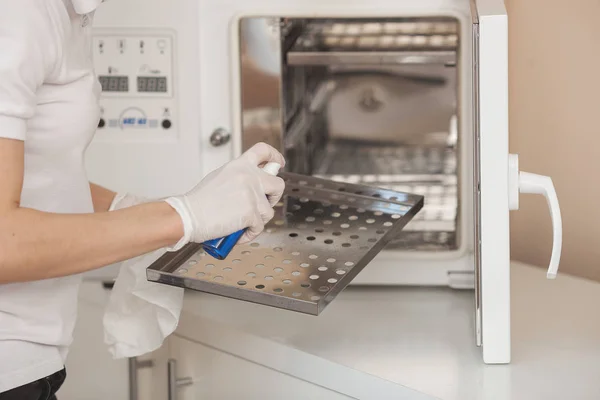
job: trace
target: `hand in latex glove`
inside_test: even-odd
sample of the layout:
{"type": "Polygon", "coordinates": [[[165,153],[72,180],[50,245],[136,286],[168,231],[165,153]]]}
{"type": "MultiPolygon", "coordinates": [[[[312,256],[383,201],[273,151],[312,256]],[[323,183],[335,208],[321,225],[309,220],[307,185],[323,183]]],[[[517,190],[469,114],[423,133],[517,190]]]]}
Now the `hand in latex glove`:
{"type": "Polygon", "coordinates": [[[178,249],[189,242],[201,243],[211,239],[223,237],[242,229],[248,228],[239,243],[251,241],[263,231],[265,225],[274,215],[273,207],[283,195],[284,183],[282,179],[264,172],[261,168],[266,162],[275,162],[284,165],[284,157],[276,150],[263,142],[255,145],[239,157],[209,174],[193,189],[183,196],[171,197],[166,200],[181,216],[184,226],[184,237],[173,249],[178,249]]]}

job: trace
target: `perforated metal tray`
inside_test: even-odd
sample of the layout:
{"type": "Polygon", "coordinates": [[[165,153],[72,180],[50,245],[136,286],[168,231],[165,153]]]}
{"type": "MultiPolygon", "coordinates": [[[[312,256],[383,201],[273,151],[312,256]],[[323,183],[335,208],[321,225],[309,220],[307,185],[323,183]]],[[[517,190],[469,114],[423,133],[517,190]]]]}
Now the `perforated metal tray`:
{"type": "Polygon", "coordinates": [[[423,206],[424,197],[361,185],[338,182],[288,173],[279,173],[286,182],[286,190],[281,202],[275,206],[275,216],[255,242],[236,246],[225,260],[219,261],[204,253],[199,244],[189,244],[177,252],[166,253],[147,269],[147,280],[309,314],[318,315],[417,213],[423,206]]]}

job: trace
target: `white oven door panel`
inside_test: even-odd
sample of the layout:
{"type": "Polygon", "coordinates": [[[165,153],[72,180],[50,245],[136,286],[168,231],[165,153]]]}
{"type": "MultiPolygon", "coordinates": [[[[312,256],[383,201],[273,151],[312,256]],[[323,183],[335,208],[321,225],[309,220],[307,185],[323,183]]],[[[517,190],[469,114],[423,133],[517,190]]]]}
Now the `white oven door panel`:
{"type": "Polygon", "coordinates": [[[519,193],[532,193],[545,195],[553,222],[554,242],[548,274],[549,279],[556,277],[562,244],[562,225],[557,196],[550,178],[519,171],[517,155],[509,155],[508,134],[508,26],[503,0],[477,0],[478,21],[474,25],[476,48],[475,80],[476,114],[476,147],[475,168],[479,173],[478,191],[475,195],[476,209],[479,213],[476,240],[479,247],[476,252],[476,263],[478,281],[476,291],[478,342],[483,345],[483,359],[487,364],[509,363],[511,358],[510,333],[510,241],[509,210],[518,209],[519,193]]]}

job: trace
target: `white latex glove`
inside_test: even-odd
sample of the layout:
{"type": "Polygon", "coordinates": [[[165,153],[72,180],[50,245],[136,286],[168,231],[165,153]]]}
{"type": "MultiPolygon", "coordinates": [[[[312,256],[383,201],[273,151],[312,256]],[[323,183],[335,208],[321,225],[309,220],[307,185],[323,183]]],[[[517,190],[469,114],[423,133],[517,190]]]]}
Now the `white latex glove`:
{"type": "Polygon", "coordinates": [[[171,197],[165,200],[181,215],[184,226],[184,236],[171,250],[177,250],[189,242],[200,243],[225,236],[248,227],[239,243],[249,242],[258,236],[263,230],[265,225],[274,215],[273,207],[282,197],[285,185],[281,178],[270,175],[259,168],[267,162],[276,162],[283,166],[285,162],[283,156],[272,147],[264,143],[258,143],[239,157],[207,175],[194,189],[182,196],[171,197]]]}

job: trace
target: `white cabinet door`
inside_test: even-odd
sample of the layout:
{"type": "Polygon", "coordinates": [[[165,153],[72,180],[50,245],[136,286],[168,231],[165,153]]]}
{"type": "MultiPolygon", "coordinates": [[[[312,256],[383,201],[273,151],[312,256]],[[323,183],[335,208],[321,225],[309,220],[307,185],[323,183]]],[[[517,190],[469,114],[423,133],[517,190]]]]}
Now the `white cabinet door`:
{"type": "Polygon", "coordinates": [[[309,399],[314,400],[335,400],[350,399],[348,397],[254,363],[182,338],[174,336],[170,340],[170,349],[172,358],[176,361],[177,378],[191,377],[193,384],[181,387],[177,391],[177,398],[167,400],[239,399],[251,400],[253,399],[268,400],[272,399],[301,400],[309,399]]]}

